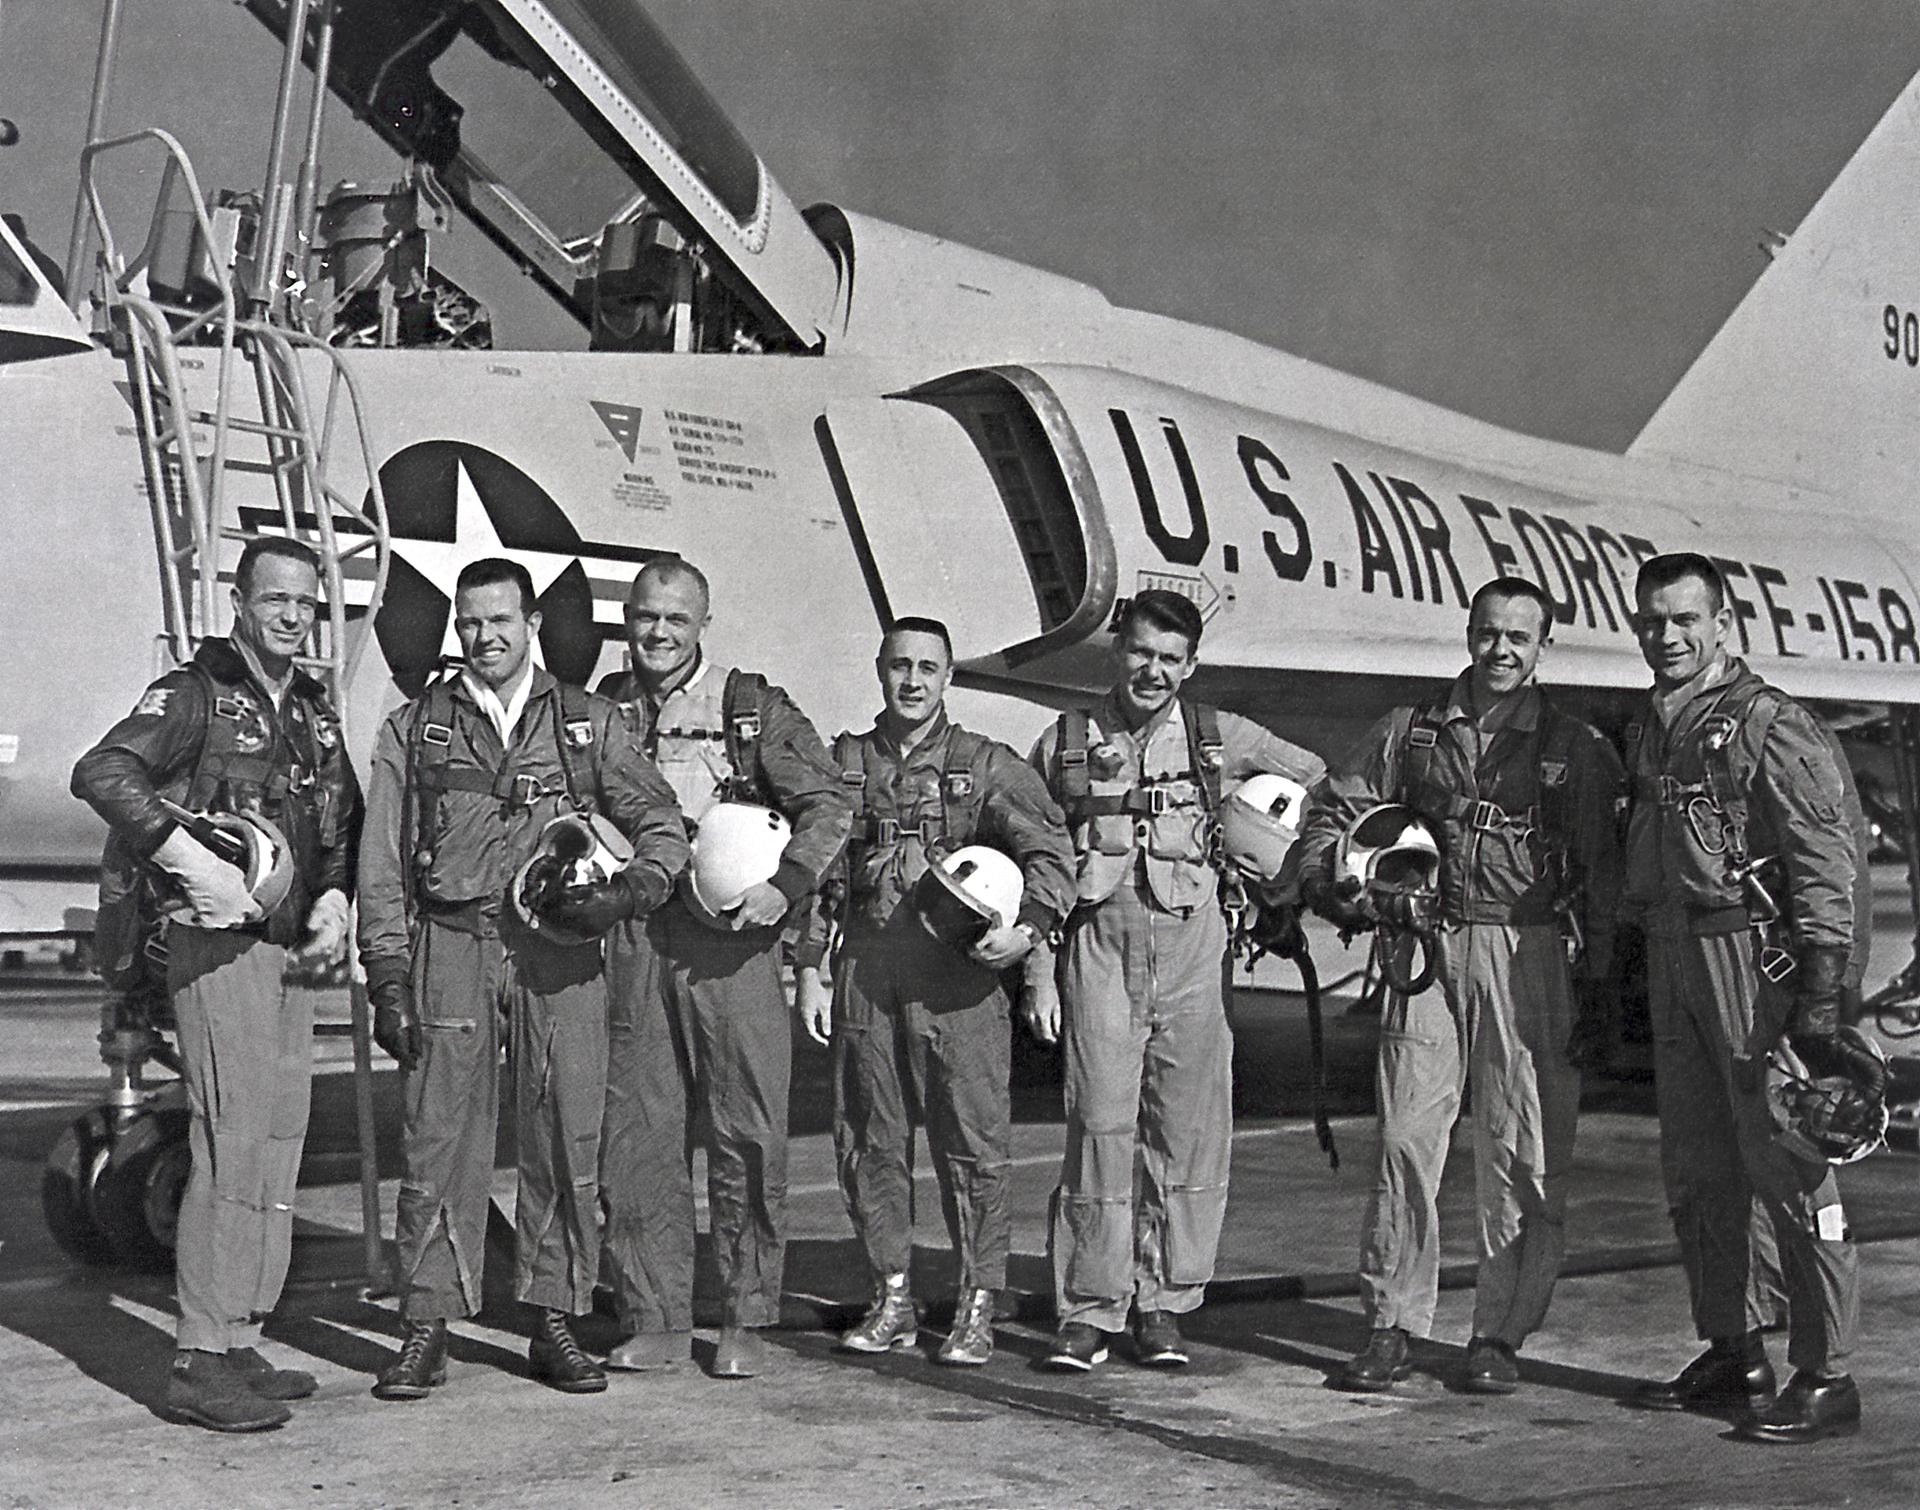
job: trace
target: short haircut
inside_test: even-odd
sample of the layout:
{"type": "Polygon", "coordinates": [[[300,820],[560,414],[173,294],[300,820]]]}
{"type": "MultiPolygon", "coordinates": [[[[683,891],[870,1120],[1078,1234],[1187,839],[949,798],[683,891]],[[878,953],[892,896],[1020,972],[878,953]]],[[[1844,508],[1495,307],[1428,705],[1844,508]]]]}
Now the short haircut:
{"type": "Polygon", "coordinates": [[[1469,603],[1469,625],[1473,620],[1474,614],[1483,602],[1498,599],[1524,598],[1534,603],[1541,614],[1541,636],[1543,640],[1550,636],[1554,621],[1555,607],[1550,595],[1533,581],[1523,577],[1501,575],[1490,579],[1475,591],[1469,603]]]}
{"type": "Polygon", "coordinates": [[[1648,593],[1689,578],[1697,579],[1707,586],[1713,612],[1717,613],[1725,609],[1727,594],[1724,578],[1718,567],[1706,556],[1693,552],[1674,552],[1654,556],[1641,563],[1635,585],[1636,600],[1648,593]]]}
{"type": "Polygon", "coordinates": [[[950,664],[953,659],[952,637],[946,624],[938,619],[922,616],[902,616],[891,621],[884,634],[879,653],[884,655],[887,643],[898,633],[916,633],[928,635],[940,639],[950,664]]]}
{"type": "Polygon", "coordinates": [[[638,591],[641,583],[647,580],[656,580],[669,583],[673,582],[690,581],[699,589],[702,603],[711,607],[711,587],[704,572],[679,556],[663,555],[647,561],[636,575],[629,594],[629,600],[638,591]]]}
{"type": "Polygon", "coordinates": [[[1140,622],[1158,630],[1180,634],[1187,640],[1189,656],[1198,651],[1204,624],[1200,610],[1190,599],[1178,593],[1162,589],[1148,589],[1140,592],[1124,604],[1114,628],[1115,637],[1123,637],[1134,623],[1140,622]]]}
{"type": "Polygon", "coordinates": [[[234,585],[243,597],[249,594],[256,563],[264,557],[279,557],[297,562],[312,570],[317,578],[321,573],[321,559],[313,548],[291,537],[275,535],[261,535],[250,540],[243,549],[235,570],[234,585]]]}
{"type": "Polygon", "coordinates": [[[456,599],[459,593],[486,586],[511,583],[519,587],[523,615],[529,617],[536,611],[537,602],[530,573],[522,564],[503,558],[482,558],[463,565],[456,579],[456,599]]]}

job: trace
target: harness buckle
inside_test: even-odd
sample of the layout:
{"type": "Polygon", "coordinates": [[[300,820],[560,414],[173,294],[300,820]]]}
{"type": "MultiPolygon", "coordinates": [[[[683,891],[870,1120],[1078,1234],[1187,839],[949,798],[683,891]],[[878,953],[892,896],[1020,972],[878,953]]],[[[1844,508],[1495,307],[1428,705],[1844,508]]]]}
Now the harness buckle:
{"type": "Polygon", "coordinates": [[[537,777],[526,773],[517,773],[512,780],[506,800],[509,806],[530,807],[548,794],[548,789],[537,777]]]}
{"type": "Polygon", "coordinates": [[[1710,781],[1685,783],[1669,775],[1663,775],[1658,778],[1661,804],[1675,808],[1689,807],[1694,802],[1704,800],[1715,813],[1721,812],[1721,806],[1710,781]]]}
{"type": "Polygon", "coordinates": [[[1471,827],[1478,831],[1486,831],[1507,826],[1507,816],[1504,810],[1491,801],[1481,800],[1475,803],[1471,819],[1471,827]]]}

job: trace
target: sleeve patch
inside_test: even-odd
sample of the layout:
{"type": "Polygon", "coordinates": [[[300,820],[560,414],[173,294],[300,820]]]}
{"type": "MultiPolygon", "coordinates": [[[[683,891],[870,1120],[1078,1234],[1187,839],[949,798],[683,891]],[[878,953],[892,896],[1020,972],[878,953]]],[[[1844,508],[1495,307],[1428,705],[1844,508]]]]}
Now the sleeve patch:
{"type": "Polygon", "coordinates": [[[133,716],[164,717],[172,694],[171,689],[159,687],[152,687],[145,692],[133,710],[133,716]]]}

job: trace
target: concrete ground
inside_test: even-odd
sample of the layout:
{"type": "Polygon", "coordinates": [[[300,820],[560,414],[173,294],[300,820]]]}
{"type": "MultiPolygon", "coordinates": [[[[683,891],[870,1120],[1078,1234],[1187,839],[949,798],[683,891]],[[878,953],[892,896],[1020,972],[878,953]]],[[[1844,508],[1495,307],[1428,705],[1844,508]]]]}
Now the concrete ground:
{"type": "MultiPolygon", "coordinates": [[[[1062,1142],[1057,1088],[1036,1050],[1017,1065],[1015,1260],[996,1357],[982,1370],[943,1370],[925,1354],[854,1360],[831,1352],[831,1330],[859,1304],[864,1278],[832,1177],[822,1052],[804,1046],[797,1059],[787,1315],[768,1374],[749,1382],[714,1381],[696,1367],[617,1377],[604,1396],[561,1397],[525,1377],[526,1319],[503,1293],[457,1334],[449,1385],[417,1405],[375,1403],[366,1390],[397,1344],[392,1303],[365,1295],[357,1188],[352,1183],[350,1087],[338,1041],[318,1044],[317,1117],[300,1195],[294,1281],[269,1333],[272,1356],[316,1372],[322,1388],[279,1432],[230,1438],[169,1424],[158,1415],[174,1315],[169,1279],[73,1264],[48,1238],[37,1195],[46,1151],[99,1088],[90,1068],[98,998],[85,984],[46,973],[0,977],[0,1506],[956,1506],[1615,1507],[1912,1506],[1920,1503],[1920,1375],[1910,1340],[1920,1315],[1920,1158],[1884,1152],[1842,1173],[1864,1260],[1863,1345],[1854,1362],[1867,1416],[1859,1437],[1793,1450],[1741,1444],[1717,1418],[1637,1414],[1620,1404],[1633,1380],[1672,1372],[1696,1350],[1661,1195],[1648,1087],[1627,1079],[1592,1086],[1581,1128],[1566,1268],[1548,1324],[1523,1354],[1521,1392],[1503,1400],[1456,1392],[1471,1308],[1471,1164],[1456,1154],[1442,1211],[1447,1267],[1434,1339],[1418,1349],[1416,1376],[1387,1396],[1355,1397],[1327,1389],[1327,1373],[1366,1337],[1351,1272],[1373,1155],[1370,1021],[1333,1008],[1328,1033],[1340,1170],[1330,1170],[1304,1115],[1305,1014],[1285,972],[1268,971],[1236,1001],[1238,1110],[1233,1190],[1218,1281],[1193,1324],[1194,1365],[1171,1375],[1140,1370],[1123,1353],[1085,1379],[1039,1372],[1047,1331],[1043,1217],[1062,1142]]],[[[922,1180],[915,1283],[938,1317],[952,1274],[931,1179],[922,1180]]],[[[383,1211],[392,1222],[392,1072],[381,1071],[383,1211]]],[[[1906,960],[1904,915],[1884,919],[1881,976],[1906,960]]],[[[615,1340],[610,1319],[585,1324],[590,1344],[615,1340]]],[[[1336,950],[1320,949],[1330,976],[1344,968],[1336,950]]]]}

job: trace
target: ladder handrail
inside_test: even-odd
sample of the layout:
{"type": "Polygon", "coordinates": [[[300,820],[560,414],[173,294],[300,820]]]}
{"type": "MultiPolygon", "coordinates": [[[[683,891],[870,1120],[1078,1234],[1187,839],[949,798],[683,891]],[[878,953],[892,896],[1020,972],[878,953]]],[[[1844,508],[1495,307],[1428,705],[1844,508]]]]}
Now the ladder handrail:
{"type": "MultiPolygon", "coordinates": [[[[316,338],[262,321],[241,321],[243,331],[267,359],[263,371],[278,379],[277,391],[293,414],[289,427],[305,437],[296,460],[303,475],[307,505],[319,538],[327,590],[332,670],[339,681],[335,693],[342,697],[358,666],[386,587],[390,538],[385,500],[357,381],[337,350],[316,338]],[[370,599],[357,632],[348,628],[340,549],[334,518],[335,510],[367,529],[375,552],[375,575],[370,599]],[[325,463],[340,390],[345,390],[368,483],[368,508],[359,507],[325,480],[325,463]],[[331,366],[326,427],[316,432],[304,369],[295,346],[323,353],[331,366]]],[[[282,491],[283,520],[291,534],[298,525],[291,498],[282,491]]]]}
{"type": "Polygon", "coordinates": [[[99,302],[124,331],[160,558],[167,639],[177,659],[186,660],[216,621],[217,562],[221,539],[246,533],[221,527],[233,432],[260,436],[265,447],[286,534],[300,539],[310,519],[322,564],[328,613],[324,652],[301,660],[326,671],[341,705],[367,646],[388,580],[390,541],[386,503],[359,382],[337,349],[308,333],[238,314],[233,274],[218,258],[211,214],[191,161],[177,138],[161,128],[146,128],[88,144],[81,156],[83,196],[100,239],[99,302]],[[219,294],[215,306],[203,310],[183,309],[132,291],[132,284],[153,259],[159,222],[130,264],[115,241],[94,170],[100,156],[144,142],[158,142],[167,159],[156,207],[165,208],[175,181],[182,183],[205,258],[192,274],[205,273],[219,294]],[[212,413],[193,409],[178,357],[178,347],[196,334],[217,329],[218,351],[212,413]],[[344,395],[367,484],[364,506],[329,482],[326,469],[344,395]],[[342,560],[374,551],[372,594],[356,624],[349,625],[342,560]],[[254,370],[260,398],[260,420],[236,419],[231,411],[236,349],[254,370]],[[324,423],[317,429],[300,349],[322,352],[330,366],[324,423]],[[212,423],[213,449],[203,456],[195,446],[194,425],[212,423]],[[341,549],[336,514],[367,536],[341,549]],[[168,455],[178,462],[178,509],[168,455]],[[184,579],[189,573],[195,591],[188,597],[184,579]]]}
{"type": "MultiPolygon", "coordinates": [[[[207,459],[207,487],[196,490],[195,541],[203,541],[214,529],[212,514],[217,510],[226,460],[236,317],[232,275],[212,253],[216,241],[206,201],[190,159],[178,139],[161,128],[151,127],[88,144],[81,152],[82,184],[93,221],[100,238],[108,306],[137,299],[128,286],[139,269],[122,264],[94,173],[96,161],[105,154],[147,141],[159,142],[169,159],[163,190],[175,173],[186,183],[188,201],[219,297],[219,347],[212,449],[207,459]]],[[[211,625],[215,617],[214,574],[195,571],[200,624],[211,625]]],[[[186,457],[199,464],[183,410],[174,419],[184,438],[182,472],[189,470],[186,457]]],[[[171,362],[176,338],[169,330],[168,338],[155,344],[164,361],[171,362]]]]}

